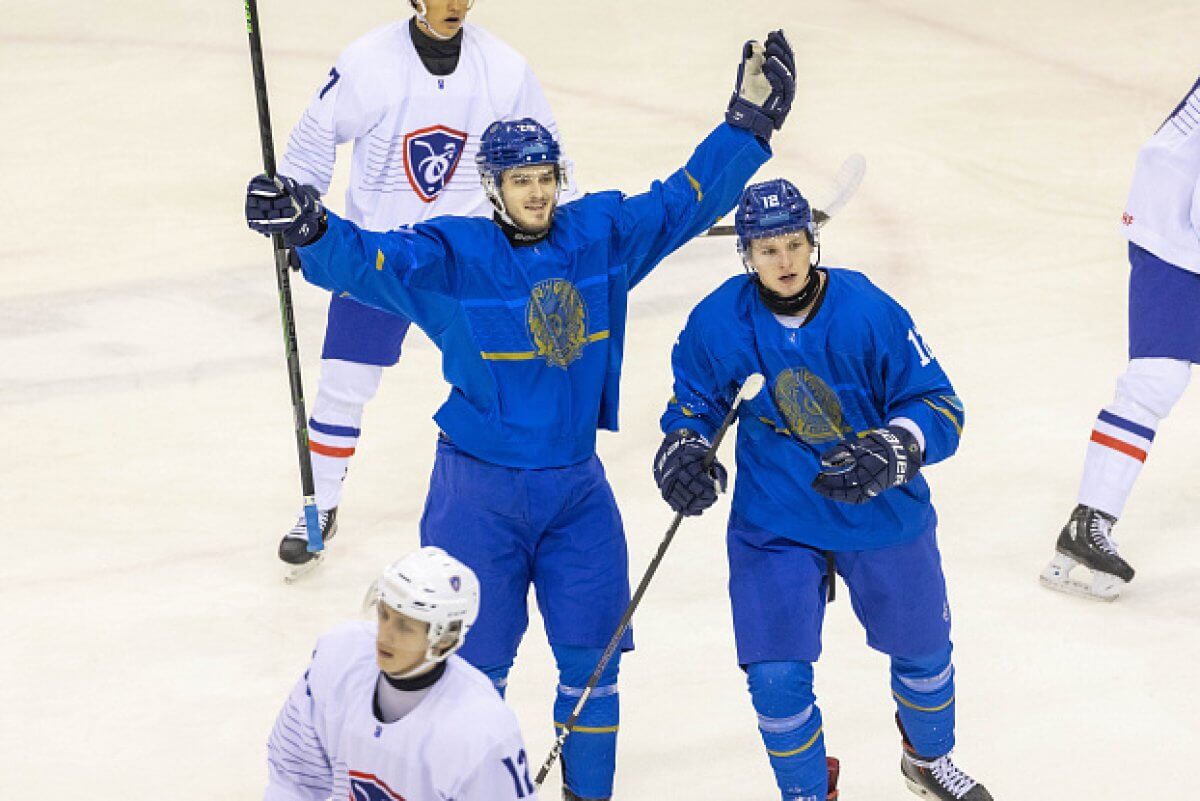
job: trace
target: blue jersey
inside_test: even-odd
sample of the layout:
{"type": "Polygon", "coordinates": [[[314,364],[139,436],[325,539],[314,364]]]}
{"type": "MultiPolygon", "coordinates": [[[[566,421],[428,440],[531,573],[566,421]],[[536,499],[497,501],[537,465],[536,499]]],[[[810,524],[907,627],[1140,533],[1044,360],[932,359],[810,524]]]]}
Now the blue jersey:
{"type": "Polygon", "coordinates": [[[482,218],[443,217],[385,233],[367,232],[330,213],[327,233],[315,243],[299,250],[306,279],[380,309],[403,314],[419,325],[443,352],[443,374],[453,389],[434,419],[459,448],[484,461],[519,468],[558,467],[582,462],[594,453],[596,428],[617,429],[618,380],[622,363],[628,292],[667,256],[732,209],[744,185],[770,156],[769,148],[750,133],[723,123],[698,147],[685,167],[644,193],[629,198],[616,191],[592,194],[557,209],[548,238],[532,246],[513,247],[497,224],[482,218]]]}
{"type": "Polygon", "coordinates": [[[763,538],[782,537],[826,550],[859,550],[886,547],[913,540],[932,528],[935,519],[928,486],[921,474],[905,485],[888,490],[861,507],[828,500],[810,488],[820,468],[820,455],[844,438],[906,418],[923,432],[925,465],[945,459],[957,449],[964,419],[962,407],[947,377],[919,336],[908,313],[862,274],[844,269],[826,269],[827,285],[819,305],[801,328],[787,328],[765,307],[750,276],[733,277],[696,306],[673,351],[674,394],[662,419],[663,431],[689,428],[711,438],[729,408],[740,384],[755,371],[767,380],[763,391],[738,409],[737,473],[731,514],[763,530],[763,538]]]}

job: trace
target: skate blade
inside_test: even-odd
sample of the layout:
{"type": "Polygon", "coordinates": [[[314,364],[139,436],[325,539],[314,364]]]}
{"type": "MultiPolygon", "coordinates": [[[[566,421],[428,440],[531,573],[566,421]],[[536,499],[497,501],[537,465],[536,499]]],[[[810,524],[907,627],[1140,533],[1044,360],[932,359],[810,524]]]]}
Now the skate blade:
{"type": "Polygon", "coordinates": [[[909,778],[905,774],[904,779],[909,790],[916,795],[923,797],[930,797],[931,795],[929,790],[918,783],[909,778]]]}
{"type": "Polygon", "coordinates": [[[285,584],[291,585],[299,581],[317,569],[325,559],[325,550],[313,554],[313,558],[303,564],[297,565],[287,565],[287,571],[283,579],[285,584]]]}
{"type": "Polygon", "coordinates": [[[1067,555],[1059,553],[1051,561],[1040,575],[1039,579],[1042,585],[1050,589],[1072,595],[1098,601],[1111,602],[1117,599],[1126,583],[1118,577],[1113,575],[1091,570],[1067,555]],[[1071,573],[1076,567],[1091,573],[1091,582],[1085,582],[1071,577],[1071,573]]]}

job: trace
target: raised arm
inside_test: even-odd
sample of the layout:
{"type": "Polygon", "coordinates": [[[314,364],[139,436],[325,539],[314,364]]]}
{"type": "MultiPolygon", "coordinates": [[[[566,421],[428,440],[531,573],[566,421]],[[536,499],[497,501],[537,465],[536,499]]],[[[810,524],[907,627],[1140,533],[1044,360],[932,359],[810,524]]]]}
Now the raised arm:
{"type": "Polygon", "coordinates": [[[286,247],[295,249],[306,280],[331,291],[346,293],[360,302],[385,311],[404,314],[433,336],[444,328],[456,312],[457,266],[455,254],[437,223],[426,223],[386,232],[370,232],[325,210],[316,189],[281,175],[271,179],[261,174],[252,179],[247,189],[246,216],[248,227],[265,235],[280,234],[286,247]]]}
{"type": "Polygon", "coordinates": [[[648,192],[621,200],[616,236],[617,254],[626,271],[631,286],[642,280],[662,259],[705,230],[733,208],[747,182],[770,156],[769,138],[785,121],[795,92],[795,65],[791,47],[781,30],[768,35],[765,47],[754,40],[744,45],[735,90],[727,107],[726,120],[699,145],[685,166],[664,181],[654,183],[648,192]]]}

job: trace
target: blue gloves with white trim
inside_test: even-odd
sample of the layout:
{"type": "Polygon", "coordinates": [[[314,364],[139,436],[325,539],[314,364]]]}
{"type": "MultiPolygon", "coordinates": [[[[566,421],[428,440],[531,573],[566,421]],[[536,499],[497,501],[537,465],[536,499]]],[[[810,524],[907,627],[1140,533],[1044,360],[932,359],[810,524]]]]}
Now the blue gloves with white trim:
{"type": "Polygon", "coordinates": [[[325,232],[325,209],[320,200],[320,193],[312,186],[298,184],[295,180],[284,176],[268,177],[263,173],[251,179],[247,188],[245,211],[247,223],[250,228],[266,236],[281,234],[284,247],[291,248],[304,246],[316,241],[325,232]]]}
{"type": "Polygon", "coordinates": [[[708,441],[699,434],[687,429],[680,429],[667,434],[655,458],[653,467],[654,477],[664,499],[675,512],[687,516],[697,516],[716,502],[718,491],[724,492],[727,485],[727,471],[715,458],[707,469],[703,463],[710,449],[708,441]]]}
{"type": "Polygon", "coordinates": [[[872,430],[856,441],[841,443],[822,454],[823,469],[813,480],[812,487],[819,494],[829,499],[852,504],[864,504],[887,489],[907,483],[915,477],[922,464],[921,447],[913,433],[904,427],[895,425],[872,430]]]}
{"type": "Polygon", "coordinates": [[[730,125],[748,130],[768,142],[774,130],[780,129],[789,112],[796,90],[794,52],[782,30],[768,33],[765,46],[754,40],[744,43],[735,90],[727,108],[726,120],[730,125]]]}

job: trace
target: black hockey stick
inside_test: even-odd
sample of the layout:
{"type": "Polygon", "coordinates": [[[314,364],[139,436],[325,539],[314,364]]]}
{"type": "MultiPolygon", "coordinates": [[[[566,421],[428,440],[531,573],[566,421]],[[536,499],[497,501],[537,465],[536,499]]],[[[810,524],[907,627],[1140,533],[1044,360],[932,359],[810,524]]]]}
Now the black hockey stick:
{"type": "MultiPolygon", "coordinates": [[[[308,551],[319,556],[324,547],[317,508],[307,432],[307,417],[305,409],[298,345],[291,291],[287,253],[280,234],[272,234],[272,241],[287,368],[291,395],[295,436],[298,455],[308,544],[308,551]]],[[[259,133],[264,171],[268,177],[275,178],[276,165],[256,0],[244,0],[244,5],[257,107],[259,133]]]]}
{"type": "MultiPolygon", "coordinates": [[[[604,651],[585,688],[537,775],[534,784],[540,788],[554,763],[561,754],[565,742],[607,665],[616,651],[645,592],[675,535],[684,515],[678,512],[669,527],[654,557],[647,568],[613,635],[604,651]]],[[[745,379],[703,459],[704,468],[709,468],[715,459],[719,446],[732,423],[742,402],[756,396],[763,387],[764,379],[760,373],[753,373],[745,379]]]]}
{"type": "MultiPolygon", "coordinates": [[[[866,167],[865,157],[855,152],[844,161],[830,186],[826,190],[826,194],[814,201],[812,213],[814,228],[819,231],[833,216],[837,214],[854,195],[860,186],[865,175],[866,167]]],[[[726,224],[719,224],[708,229],[702,236],[730,236],[735,234],[735,226],[726,224]]]]}

